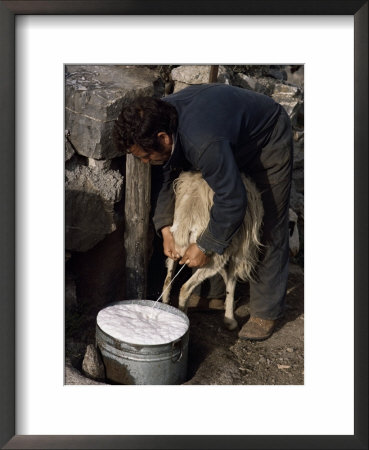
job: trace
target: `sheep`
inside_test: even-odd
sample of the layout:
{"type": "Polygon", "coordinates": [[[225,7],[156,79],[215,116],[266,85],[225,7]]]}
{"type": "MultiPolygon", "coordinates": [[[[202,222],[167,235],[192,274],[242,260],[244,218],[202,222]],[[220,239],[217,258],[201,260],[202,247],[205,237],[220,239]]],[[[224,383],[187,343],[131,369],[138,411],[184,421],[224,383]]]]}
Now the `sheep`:
{"type": "MultiPolygon", "coordinates": [[[[230,330],[237,328],[237,322],[234,317],[234,292],[237,279],[244,281],[256,279],[255,268],[258,260],[259,252],[262,246],[260,242],[260,231],[264,211],[260,194],[253,183],[243,175],[241,175],[247,192],[248,204],[246,213],[242,224],[233,237],[231,242],[222,255],[214,253],[207,265],[197,269],[191,277],[181,288],[179,296],[179,309],[185,312],[187,311],[186,304],[194,288],[208,278],[220,273],[226,285],[225,313],[224,320],[225,326],[230,330]]],[[[173,224],[171,228],[178,252],[182,255],[191,243],[195,243],[197,238],[207,226],[210,216],[210,210],[213,203],[213,191],[202,177],[200,172],[182,172],[174,184],[176,198],[173,224]]],[[[169,257],[166,262],[167,270],[167,275],[164,282],[162,298],[164,303],[169,303],[170,295],[170,285],[177,263],[169,257]]]]}

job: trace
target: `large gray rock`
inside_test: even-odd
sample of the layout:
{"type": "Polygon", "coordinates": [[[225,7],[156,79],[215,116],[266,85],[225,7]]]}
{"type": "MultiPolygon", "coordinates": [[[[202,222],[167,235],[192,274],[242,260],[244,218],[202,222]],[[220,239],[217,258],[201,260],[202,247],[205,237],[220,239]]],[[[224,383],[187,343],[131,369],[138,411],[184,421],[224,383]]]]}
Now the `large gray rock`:
{"type": "Polygon", "coordinates": [[[189,86],[189,84],[179,81],[175,81],[174,84],[173,92],[171,93],[176,93],[189,86]]]}
{"type": "Polygon", "coordinates": [[[231,68],[234,73],[243,73],[255,78],[262,78],[269,77],[284,81],[288,79],[288,74],[285,69],[289,66],[271,65],[236,65],[232,66],[226,66],[231,68]]]}
{"type": "Polygon", "coordinates": [[[91,158],[100,159],[110,159],[122,155],[114,145],[112,139],[112,128],[124,102],[140,95],[162,95],[165,86],[159,79],[159,74],[158,70],[137,66],[101,65],[67,65],[66,70],[65,101],[65,127],[69,135],[69,139],[78,153],[91,158]]]}
{"type": "Polygon", "coordinates": [[[288,84],[277,82],[275,86],[272,96],[273,99],[284,107],[290,118],[293,126],[299,126],[298,122],[301,120],[299,116],[303,116],[303,96],[301,90],[296,86],[288,84]]]}
{"type": "Polygon", "coordinates": [[[173,81],[179,82],[187,84],[197,84],[208,83],[209,81],[210,70],[211,66],[209,65],[185,65],[174,68],[171,73],[171,77],[173,81]]]}
{"type": "Polygon", "coordinates": [[[286,66],[287,80],[288,82],[297,86],[301,89],[303,90],[304,88],[304,65],[288,65],[290,66],[286,66]]]}
{"type": "Polygon", "coordinates": [[[232,79],[232,84],[237,86],[270,96],[273,94],[277,80],[273,78],[269,77],[265,77],[253,76],[248,74],[242,73],[235,73],[232,79]]]}
{"type": "MultiPolygon", "coordinates": [[[[171,72],[171,78],[174,83],[174,93],[179,91],[190,85],[198,84],[209,83],[209,79],[211,66],[209,65],[185,65],[174,68],[171,72]]],[[[230,84],[231,76],[230,69],[226,66],[218,66],[218,75],[217,82],[221,83],[230,84]]]]}
{"type": "Polygon", "coordinates": [[[78,166],[71,170],[65,170],[66,179],[65,190],[65,218],[66,226],[65,245],[67,250],[76,251],[85,251],[93,247],[107,235],[116,230],[118,219],[114,211],[114,205],[122,199],[123,178],[118,171],[106,170],[95,167],[78,166]]]}

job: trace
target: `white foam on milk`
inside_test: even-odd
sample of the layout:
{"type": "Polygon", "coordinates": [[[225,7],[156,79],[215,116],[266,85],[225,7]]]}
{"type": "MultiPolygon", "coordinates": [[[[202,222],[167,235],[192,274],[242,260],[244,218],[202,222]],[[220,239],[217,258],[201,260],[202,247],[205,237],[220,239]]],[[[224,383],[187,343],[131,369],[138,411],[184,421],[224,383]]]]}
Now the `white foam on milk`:
{"type": "Polygon", "coordinates": [[[101,330],[114,338],[128,343],[142,345],[156,345],[169,343],[183,336],[187,330],[188,326],[185,320],[179,316],[167,312],[160,309],[138,304],[120,304],[107,307],[100,311],[97,316],[97,323],[101,330]]]}

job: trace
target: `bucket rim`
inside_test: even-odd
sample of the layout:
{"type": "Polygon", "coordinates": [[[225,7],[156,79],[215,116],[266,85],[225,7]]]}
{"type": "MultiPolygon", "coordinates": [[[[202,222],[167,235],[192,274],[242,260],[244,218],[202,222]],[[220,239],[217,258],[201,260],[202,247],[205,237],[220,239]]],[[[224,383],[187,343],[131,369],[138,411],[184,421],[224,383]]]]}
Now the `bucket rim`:
{"type": "Polygon", "coordinates": [[[160,347],[164,346],[173,345],[181,341],[189,332],[190,322],[188,316],[177,308],[167,304],[161,302],[156,304],[158,304],[160,309],[165,310],[170,309],[166,312],[174,311],[176,315],[181,316],[185,320],[187,327],[186,331],[179,337],[172,341],[166,343],[156,344],[136,344],[127,342],[116,338],[107,333],[99,326],[97,322],[97,318],[98,314],[106,308],[117,305],[122,304],[140,304],[140,302],[149,302],[155,305],[156,301],[152,300],[144,299],[130,299],[128,300],[122,300],[111,302],[107,304],[100,310],[96,316],[96,326],[101,333],[118,342],[133,346],[140,347],[160,347]]]}

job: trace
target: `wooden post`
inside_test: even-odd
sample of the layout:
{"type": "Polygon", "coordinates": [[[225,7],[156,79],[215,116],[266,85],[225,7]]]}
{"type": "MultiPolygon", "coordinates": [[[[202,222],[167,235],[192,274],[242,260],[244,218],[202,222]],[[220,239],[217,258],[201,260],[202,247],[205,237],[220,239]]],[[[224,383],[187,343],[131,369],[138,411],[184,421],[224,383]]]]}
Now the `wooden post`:
{"type": "Polygon", "coordinates": [[[129,153],[126,157],[126,178],[125,201],[125,231],[124,236],[126,263],[126,299],[145,299],[146,295],[148,257],[148,232],[150,205],[151,183],[151,169],[149,164],[145,164],[129,153]]]}
{"type": "Polygon", "coordinates": [[[212,65],[210,66],[209,83],[216,83],[217,81],[218,76],[218,72],[219,66],[217,65],[212,65]]]}

